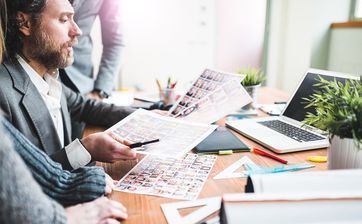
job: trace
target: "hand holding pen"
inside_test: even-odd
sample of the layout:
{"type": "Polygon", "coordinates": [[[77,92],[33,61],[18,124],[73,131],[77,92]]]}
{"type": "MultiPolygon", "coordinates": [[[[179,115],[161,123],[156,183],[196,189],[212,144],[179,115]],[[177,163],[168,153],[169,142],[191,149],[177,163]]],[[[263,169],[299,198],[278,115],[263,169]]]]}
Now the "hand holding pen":
{"type": "Polygon", "coordinates": [[[129,145],[130,149],[131,148],[141,147],[141,146],[157,142],[161,141],[159,139],[155,139],[153,140],[152,140],[141,142],[134,143],[129,145]]]}
{"type": "Polygon", "coordinates": [[[136,152],[129,147],[132,142],[125,140],[116,134],[112,132],[99,132],[91,134],[86,137],[79,140],[80,142],[89,153],[91,156],[92,160],[103,162],[107,162],[112,163],[121,160],[131,160],[136,159],[136,152]]]}

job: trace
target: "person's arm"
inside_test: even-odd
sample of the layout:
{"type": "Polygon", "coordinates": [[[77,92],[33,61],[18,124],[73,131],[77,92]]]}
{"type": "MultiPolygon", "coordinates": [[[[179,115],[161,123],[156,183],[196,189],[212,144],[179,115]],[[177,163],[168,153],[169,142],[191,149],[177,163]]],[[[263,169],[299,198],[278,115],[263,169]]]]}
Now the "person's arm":
{"type": "Polygon", "coordinates": [[[22,160],[12,147],[10,141],[4,135],[1,129],[0,154],[0,223],[51,223],[66,223],[67,221],[65,212],[62,206],[46,196],[40,187],[35,181],[22,160]]]}
{"type": "Polygon", "coordinates": [[[91,160],[96,161],[112,163],[121,160],[129,160],[136,159],[136,152],[128,146],[133,143],[124,140],[118,137],[114,134],[110,132],[98,132],[90,135],[80,140],[76,139],[72,143],[65,147],[65,150],[61,150],[49,156],[55,161],[61,163],[64,169],[69,170],[77,169],[83,167],[88,164],[91,160]],[[83,155],[88,154],[87,157],[83,155]]]}
{"type": "MultiPolygon", "coordinates": [[[[135,152],[130,150],[128,146],[124,145],[122,140],[119,141],[115,139],[107,133],[97,133],[86,137],[81,140],[83,142],[84,148],[80,147],[76,147],[79,149],[74,149],[68,145],[65,150],[60,150],[49,156],[54,160],[61,163],[64,169],[71,170],[86,165],[89,160],[86,159],[87,156],[82,156],[81,161],[76,161],[80,158],[71,157],[75,155],[85,154],[84,149],[88,151],[93,161],[112,162],[122,159],[135,159],[135,152]]],[[[64,97],[66,98],[67,102],[68,110],[72,119],[73,120],[87,122],[85,123],[100,126],[104,126],[108,127],[116,123],[136,110],[129,107],[121,107],[104,103],[102,102],[90,99],[86,99],[66,86],[62,85],[64,97]]],[[[73,142],[69,145],[80,145],[73,142]]]]}
{"type": "Polygon", "coordinates": [[[94,201],[76,205],[65,209],[59,204],[44,194],[41,188],[36,182],[27,168],[24,162],[16,152],[7,135],[4,132],[0,121],[0,134],[2,137],[0,144],[0,223],[29,223],[46,224],[50,223],[57,224],[89,224],[112,223],[120,223],[116,220],[127,218],[127,210],[121,203],[102,197],[94,201]]]}
{"type": "Polygon", "coordinates": [[[9,133],[9,136],[14,145],[15,149],[23,159],[32,173],[37,182],[39,183],[46,194],[60,203],[64,205],[69,205],[92,200],[101,196],[105,193],[106,184],[105,179],[105,173],[101,167],[84,167],[71,172],[63,170],[61,165],[55,162],[46,155],[45,153],[38,149],[8,122],[4,119],[2,122],[6,131],[9,133]]]}
{"type": "Polygon", "coordinates": [[[91,99],[86,99],[79,94],[73,91],[66,86],[62,85],[63,92],[66,98],[69,111],[73,120],[81,122],[85,122],[88,124],[99,126],[109,127],[113,125],[121,120],[130,114],[135,111],[132,107],[117,106],[113,104],[109,104],[99,101],[91,99]]]}
{"type": "Polygon", "coordinates": [[[103,50],[98,73],[94,86],[94,90],[99,90],[103,91],[109,95],[114,87],[114,82],[115,78],[119,73],[121,61],[121,54],[123,46],[122,38],[121,25],[121,14],[120,7],[121,1],[109,0],[104,0],[102,4],[101,8],[99,12],[99,16],[101,25],[101,30],[102,38],[103,50]]]}

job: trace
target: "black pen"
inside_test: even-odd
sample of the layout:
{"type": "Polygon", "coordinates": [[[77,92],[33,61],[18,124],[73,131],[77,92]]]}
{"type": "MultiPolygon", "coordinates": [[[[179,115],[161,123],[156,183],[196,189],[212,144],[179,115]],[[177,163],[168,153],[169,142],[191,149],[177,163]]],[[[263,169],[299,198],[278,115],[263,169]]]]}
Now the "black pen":
{"type": "Polygon", "coordinates": [[[275,101],[274,104],[286,104],[288,102],[282,101],[275,101]]]}
{"type": "Polygon", "coordinates": [[[144,145],[157,142],[160,141],[159,139],[155,139],[153,140],[142,142],[140,142],[134,143],[128,146],[131,148],[142,147],[140,146],[144,145]]]}

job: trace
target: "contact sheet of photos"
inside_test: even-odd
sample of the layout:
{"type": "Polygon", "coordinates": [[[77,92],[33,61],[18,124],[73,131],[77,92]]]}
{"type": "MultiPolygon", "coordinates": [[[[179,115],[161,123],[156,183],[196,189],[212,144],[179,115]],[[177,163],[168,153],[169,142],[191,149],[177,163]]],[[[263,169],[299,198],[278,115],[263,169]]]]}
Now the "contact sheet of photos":
{"type": "Polygon", "coordinates": [[[137,148],[137,152],[143,154],[149,154],[168,155],[176,157],[180,157],[191,150],[211,133],[215,130],[216,126],[214,125],[203,124],[184,121],[170,117],[163,116],[147,110],[139,109],[107,130],[112,132],[122,138],[135,142],[142,142],[155,139],[159,139],[159,142],[143,146],[144,147],[137,148]]]}
{"type": "Polygon", "coordinates": [[[180,158],[166,157],[152,155],[148,155],[140,162],[126,175],[118,183],[115,190],[125,192],[150,195],[185,200],[196,200],[210,173],[217,157],[209,155],[199,155],[189,153],[180,158]]]}
{"type": "Polygon", "coordinates": [[[214,91],[224,83],[225,83],[232,79],[236,79],[241,81],[242,77],[241,76],[227,73],[213,70],[209,69],[205,69],[203,72],[196,80],[184,96],[181,96],[179,100],[175,104],[169,111],[169,114],[174,117],[183,116],[185,112],[189,112],[193,108],[191,106],[201,99],[214,91]]]}
{"type": "Polygon", "coordinates": [[[227,115],[236,111],[246,105],[252,102],[252,99],[248,93],[240,83],[240,80],[232,79],[227,82],[220,85],[217,89],[201,99],[197,101],[185,110],[180,117],[184,120],[189,121],[204,123],[212,123],[227,115]]]}

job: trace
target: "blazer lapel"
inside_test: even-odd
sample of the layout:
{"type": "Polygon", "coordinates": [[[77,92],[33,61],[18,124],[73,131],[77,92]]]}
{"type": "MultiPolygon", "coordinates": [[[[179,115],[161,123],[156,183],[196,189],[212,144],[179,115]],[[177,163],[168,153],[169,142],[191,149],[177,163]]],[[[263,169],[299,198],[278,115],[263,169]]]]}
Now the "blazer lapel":
{"type": "Polygon", "coordinates": [[[21,102],[30,118],[34,128],[40,140],[43,149],[47,154],[51,154],[60,149],[61,145],[60,141],[46,105],[38,91],[29,78],[25,71],[19,63],[8,63],[4,62],[8,69],[8,70],[14,81],[14,87],[24,95],[21,102]]]}
{"type": "Polygon", "coordinates": [[[61,103],[61,111],[63,120],[64,128],[64,144],[67,145],[71,142],[71,122],[67,105],[67,102],[63,91],[62,90],[61,103]]]}
{"type": "Polygon", "coordinates": [[[31,87],[29,86],[28,90],[24,96],[22,103],[28,114],[31,119],[44,150],[48,155],[52,154],[61,148],[61,144],[52,120],[45,104],[41,99],[40,95],[34,86],[31,87]]]}

